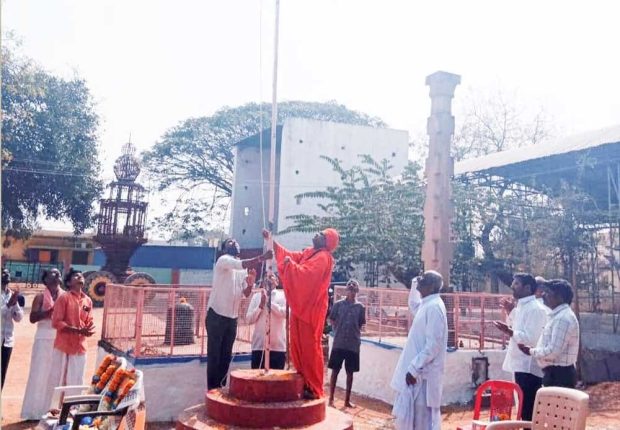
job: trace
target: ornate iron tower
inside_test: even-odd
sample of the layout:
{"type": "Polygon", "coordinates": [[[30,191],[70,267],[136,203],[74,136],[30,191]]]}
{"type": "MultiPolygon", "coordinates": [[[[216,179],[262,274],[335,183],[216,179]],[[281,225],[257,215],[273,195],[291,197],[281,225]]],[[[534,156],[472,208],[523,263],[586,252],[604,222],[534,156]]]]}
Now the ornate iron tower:
{"type": "Polygon", "coordinates": [[[148,203],[145,199],[146,189],[136,181],[141,170],[139,161],[135,155],[135,148],[130,141],[123,146],[123,153],[116,161],[114,165],[115,180],[108,185],[108,197],[100,200],[100,206],[97,233],[94,238],[101,246],[106,256],[106,262],[101,271],[93,272],[86,276],[86,287],[89,295],[96,303],[102,303],[105,291],[105,285],[110,282],[115,283],[138,284],[155,283],[154,279],[146,273],[134,273],[129,265],[130,259],[138,247],[147,242],[145,231],[147,209],[148,203]]]}

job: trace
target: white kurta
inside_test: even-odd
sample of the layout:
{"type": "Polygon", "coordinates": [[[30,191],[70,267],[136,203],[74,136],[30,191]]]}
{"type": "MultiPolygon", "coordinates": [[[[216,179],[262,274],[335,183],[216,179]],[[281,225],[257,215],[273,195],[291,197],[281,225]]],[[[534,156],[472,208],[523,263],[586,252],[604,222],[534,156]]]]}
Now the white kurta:
{"type": "MultiPolygon", "coordinates": [[[[270,337],[270,351],[286,352],[286,300],[283,290],[276,289],[272,291],[271,306],[271,315],[270,324],[271,328],[270,337]]],[[[253,295],[250,302],[246,316],[246,322],[249,324],[255,324],[251,345],[252,351],[261,351],[264,349],[266,333],[267,317],[267,309],[260,310],[260,304],[262,293],[258,292],[253,295]]]]}
{"type": "Polygon", "coordinates": [[[49,409],[52,396],[56,384],[52,381],[48,381],[48,375],[50,372],[50,366],[55,366],[60,365],[52,361],[53,346],[56,334],[56,330],[51,326],[51,319],[45,319],[38,322],[31,356],[29,376],[21,412],[21,417],[28,420],[39,420],[49,409]]]}
{"type": "Polygon", "coordinates": [[[509,315],[509,321],[513,330],[513,334],[510,338],[504,362],[502,367],[504,371],[512,373],[519,372],[528,373],[539,377],[543,376],[541,368],[533,357],[525,354],[518,348],[518,344],[524,344],[528,346],[535,345],[540,337],[547,320],[547,308],[538,301],[535,296],[532,295],[527,297],[519,299],[516,306],[509,315]]]}
{"type": "MultiPolygon", "coordinates": [[[[439,294],[434,294],[424,298],[417,308],[405,347],[398,361],[391,383],[391,387],[398,392],[393,411],[398,429],[433,430],[440,430],[440,410],[444,367],[446,354],[448,333],[446,311],[445,306],[439,294]],[[406,376],[408,372],[417,379],[418,383],[411,388],[406,385],[406,376]]],[[[410,295],[410,307],[416,302],[410,295]]]]}

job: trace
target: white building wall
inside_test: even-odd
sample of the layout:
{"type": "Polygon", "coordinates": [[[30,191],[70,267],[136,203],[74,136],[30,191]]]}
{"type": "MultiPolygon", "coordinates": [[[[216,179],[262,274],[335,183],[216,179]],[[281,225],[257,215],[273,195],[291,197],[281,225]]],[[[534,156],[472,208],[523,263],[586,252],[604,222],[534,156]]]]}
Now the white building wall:
{"type": "Polygon", "coordinates": [[[231,202],[231,225],[230,232],[232,237],[236,238],[242,249],[254,249],[263,247],[262,228],[268,223],[269,199],[270,146],[267,140],[263,145],[262,155],[263,190],[261,194],[261,152],[258,145],[236,145],[235,150],[235,168],[233,190],[231,202]],[[264,215],[266,219],[262,220],[264,215]]]}
{"type": "MultiPolygon", "coordinates": [[[[148,422],[163,421],[176,421],[177,417],[187,408],[204,403],[206,386],[206,364],[197,358],[184,361],[153,364],[137,364],[137,368],[143,371],[148,422]]],[[[356,393],[393,404],[395,393],[389,385],[402,349],[398,347],[387,348],[363,341],[360,353],[360,372],[355,373],[352,391],[356,393]]],[[[489,360],[489,379],[497,379],[512,380],[512,376],[501,369],[505,351],[485,351],[481,354],[477,351],[458,350],[447,355],[443,385],[442,405],[471,402],[474,391],[471,380],[471,361],[473,357],[486,356],[489,360]]],[[[231,369],[251,367],[249,361],[232,361],[231,369]]],[[[346,375],[343,370],[338,377],[338,386],[345,388],[346,375]]],[[[99,346],[97,356],[98,364],[108,352],[99,346]]]]}
{"type": "MultiPolygon", "coordinates": [[[[395,393],[390,386],[391,379],[402,350],[400,347],[381,346],[374,343],[362,342],[360,353],[360,372],[355,373],[352,390],[355,393],[384,401],[393,405],[395,393]]],[[[505,354],[503,350],[481,352],[466,350],[459,350],[447,353],[443,384],[442,405],[470,402],[473,398],[474,390],[471,379],[471,361],[473,357],[487,356],[489,360],[489,379],[499,379],[512,381],[512,375],[502,370],[502,365],[505,354]]],[[[339,376],[337,385],[345,389],[346,375],[343,370],[339,376]]],[[[333,340],[330,336],[330,345],[333,340]]]]}
{"type": "MultiPolygon", "coordinates": [[[[295,118],[286,120],[283,128],[281,149],[277,230],[281,231],[294,223],[286,217],[297,214],[320,215],[324,214],[317,206],[318,200],[306,199],[299,201],[294,196],[304,192],[321,190],[330,185],[338,185],[342,182],[339,176],[321,156],[339,159],[345,169],[361,164],[359,156],[368,154],[378,161],[388,159],[394,167],[392,171],[395,176],[400,174],[408,162],[408,133],[404,131],[295,118]]],[[[291,249],[300,249],[311,245],[312,233],[291,233],[277,237],[281,243],[291,249]]]]}

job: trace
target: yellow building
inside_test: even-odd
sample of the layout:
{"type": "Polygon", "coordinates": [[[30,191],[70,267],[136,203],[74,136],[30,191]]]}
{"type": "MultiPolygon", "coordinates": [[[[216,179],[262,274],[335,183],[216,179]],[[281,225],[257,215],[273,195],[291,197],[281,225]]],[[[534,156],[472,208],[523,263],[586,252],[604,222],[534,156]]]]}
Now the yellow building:
{"type": "Polygon", "coordinates": [[[40,230],[33,233],[31,237],[24,240],[7,237],[2,237],[2,258],[3,262],[9,261],[59,265],[65,268],[75,265],[93,265],[95,244],[92,234],[83,234],[76,237],[72,232],[45,230],[40,230]]]}

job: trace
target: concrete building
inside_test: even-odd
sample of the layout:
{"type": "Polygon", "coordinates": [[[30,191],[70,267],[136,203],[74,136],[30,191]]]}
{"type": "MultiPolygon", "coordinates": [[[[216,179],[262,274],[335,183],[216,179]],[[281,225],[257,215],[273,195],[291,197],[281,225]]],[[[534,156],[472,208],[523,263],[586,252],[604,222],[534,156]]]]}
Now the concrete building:
{"type": "MultiPolygon", "coordinates": [[[[282,231],[294,223],[286,217],[299,214],[323,215],[315,199],[297,199],[300,193],[324,189],[328,186],[341,184],[340,178],[323,156],[340,160],[345,169],[360,164],[360,155],[369,155],[379,161],[387,158],[393,166],[394,175],[400,174],[408,162],[408,133],[404,131],[295,118],[286,120],[277,130],[276,163],[275,231],[282,231]]],[[[262,249],[263,243],[261,230],[267,223],[268,212],[270,157],[270,129],[238,142],[235,148],[235,162],[230,231],[244,249],[262,249]],[[262,163],[262,181],[261,176],[261,159],[262,163]]],[[[290,249],[300,249],[311,244],[311,233],[289,233],[277,238],[290,249]]]]}
{"type": "MultiPolygon", "coordinates": [[[[12,277],[16,282],[39,283],[42,270],[56,267],[64,273],[71,267],[87,272],[100,270],[105,263],[105,255],[100,247],[94,242],[92,232],[74,237],[73,232],[41,230],[33,233],[31,237],[25,240],[8,237],[3,238],[2,263],[11,273],[12,277]]],[[[148,244],[140,247],[129,260],[133,271],[149,273],[160,284],[205,285],[210,285],[212,280],[212,271],[216,257],[216,248],[211,246],[195,246],[179,245],[173,246],[166,244],[148,244]]]]}
{"type": "Polygon", "coordinates": [[[88,264],[93,261],[93,257],[95,245],[93,239],[93,234],[89,233],[76,236],[70,232],[47,230],[37,230],[28,239],[18,239],[11,237],[5,237],[2,252],[3,259],[17,261],[57,264],[68,266],[72,264],[88,264]]]}

